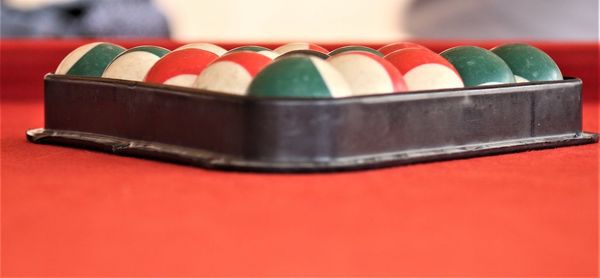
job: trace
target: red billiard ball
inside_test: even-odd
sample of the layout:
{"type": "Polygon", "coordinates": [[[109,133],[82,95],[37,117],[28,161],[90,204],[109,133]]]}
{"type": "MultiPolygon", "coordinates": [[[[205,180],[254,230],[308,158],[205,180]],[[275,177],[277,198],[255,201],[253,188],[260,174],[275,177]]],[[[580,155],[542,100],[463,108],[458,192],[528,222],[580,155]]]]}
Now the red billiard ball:
{"type": "Polygon", "coordinates": [[[232,94],[239,95],[245,95],[247,87],[256,75],[265,67],[272,62],[272,59],[260,53],[252,51],[239,51],[227,54],[219,58],[210,64],[198,77],[194,84],[195,88],[232,94]]]}
{"type": "Polygon", "coordinates": [[[407,91],[407,87],[404,79],[401,73],[389,62],[380,56],[367,52],[347,52],[330,57],[328,60],[344,77],[350,86],[354,95],[366,95],[381,94],[407,91]]]}
{"type": "Polygon", "coordinates": [[[203,50],[191,48],[173,51],[162,58],[150,69],[144,80],[145,82],[161,84],[191,87],[198,76],[209,64],[218,58],[218,56],[211,52],[203,50]]]}
{"type": "Polygon", "coordinates": [[[391,54],[391,53],[396,51],[399,50],[410,48],[417,48],[428,49],[426,47],[416,43],[408,42],[396,42],[384,46],[377,50],[380,52],[385,55],[391,54]]]}
{"type": "Polygon", "coordinates": [[[451,63],[441,56],[429,50],[420,48],[407,48],[399,50],[385,56],[385,59],[392,63],[403,75],[409,90],[413,91],[424,90],[430,90],[454,88],[460,88],[465,86],[459,73],[451,63]]]}

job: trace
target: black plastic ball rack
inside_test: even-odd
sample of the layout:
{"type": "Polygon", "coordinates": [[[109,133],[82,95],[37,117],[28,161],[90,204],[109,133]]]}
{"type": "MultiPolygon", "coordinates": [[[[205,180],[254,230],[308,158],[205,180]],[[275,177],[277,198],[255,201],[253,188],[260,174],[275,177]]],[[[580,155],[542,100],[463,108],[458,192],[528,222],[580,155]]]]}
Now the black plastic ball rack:
{"type": "Polygon", "coordinates": [[[594,143],[598,143],[598,135],[582,132],[582,80],[571,78],[561,81],[517,84],[333,99],[266,99],[237,96],[185,88],[106,79],[48,75],[45,79],[45,127],[27,131],[27,139],[35,143],[62,145],[99,150],[116,154],[162,160],[210,168],[272,172],[314,172],[364,169],[516,152],[594,143]]]}

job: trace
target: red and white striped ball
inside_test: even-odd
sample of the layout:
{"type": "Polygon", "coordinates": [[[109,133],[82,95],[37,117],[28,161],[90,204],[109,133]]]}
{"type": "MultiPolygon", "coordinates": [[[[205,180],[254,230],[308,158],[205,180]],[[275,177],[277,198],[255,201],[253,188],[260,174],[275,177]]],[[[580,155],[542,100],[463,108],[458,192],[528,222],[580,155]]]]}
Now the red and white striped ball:
{"type": "Polygon", "coordinates": [[[150,83],[172,85],[188,87],[192,87],[199,74],[212,62],[218,58],[216,54],[208,51],[191,48],[174,51],[161,58],[150,70],[143,81],[150,83]]]}
{"type": "Polygon", "coordinates": [[[220,56],[224,55],[224,54],[228,51],[223,48],[217,45],[209,43],[190,43],[192,44],[187,44],[180,47],[174,50],[174,51],[186,49],[198,49],[208,51],[220,56]]]}
{"type": "Polygon", "coordinates": [[[275,49],[274,52],[278,53],[280,55],[293,51],[298,50],[311,50],[319,52],[326,54],[330,52],[326,49],[316,44],[310,43],[297,42],[295,43],[291,43],[283,45],[275,49]]]}
{"type": "Polygon", "coordinates": [[[391,53],[396,51],[399,50],[410,48],[416,48],[429,49],[419,44],[414,43],[410,42],[396,42],[384,46],[377,50],[380,52],[385,55],[391,54],[391,53]]]}
{"type": "Polygon", "coordinates": [[[381,94],[407,91],[407,86],[401,73],[389,62],[375,54],[364,52],[348,52],[333,56],[327,60],[344,76],[352,91],[353,95],[366,95],[381,94]]]}
{"type": "Polygon", "coordinates": [[[273,61],[272,59],[260,53],[251,51],[242,51],[238,52],[230,53],[219,58],[213,62],[199,75],[194,84],[195,88],[238,95],[245,95],[248,87],[254,77],[264,68],[273,61]]]}
{"type": "Polygon", "coordinates": [[[441,56],[427,49],[413,48],[409,48],[396,51],[384,57],[385,59],[392,63],[403,75],[408,87],[411,91],[424,90],[430,90],[454,88],[460,88],[464,87],[464,83],[458,72],[453,65],[441,56]]]}

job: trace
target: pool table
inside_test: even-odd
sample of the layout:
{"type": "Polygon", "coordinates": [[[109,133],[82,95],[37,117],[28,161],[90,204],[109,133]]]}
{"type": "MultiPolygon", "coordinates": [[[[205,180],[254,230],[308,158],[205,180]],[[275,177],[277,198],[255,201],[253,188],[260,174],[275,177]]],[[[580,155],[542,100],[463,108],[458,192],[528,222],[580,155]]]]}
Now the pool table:
{"type": "MultiPolygon", "coordinates": [[[[25,138],[25,130],[44,126],[43,75],[54,70],[66,53],[89,40],[1,40],[1,275],[6,276],[408,276],[598,276],[599,172],[599,144],[363,171],[319,174],[268,174],[217,171],[65,147],[31,144],[25,138]]],[[[566,76],[580,77],[584,80],[583,125],[586,131],[599,133],[598,43],[535,42],[554,57],[566,76]]],[[[455,45],[470,44],[491,47],[501,42],[479,41],[422,41],[436,52],[455,45]]],[[[110,40],[127,47],[146,44],[158,45],[173,49],[182,43],[164,40],[110,40]]],[[[224,47],[231,48],[245,43],[225,43],[224,47]]],[[[324,45],[330,49],[348,43],[324,45]]]]}

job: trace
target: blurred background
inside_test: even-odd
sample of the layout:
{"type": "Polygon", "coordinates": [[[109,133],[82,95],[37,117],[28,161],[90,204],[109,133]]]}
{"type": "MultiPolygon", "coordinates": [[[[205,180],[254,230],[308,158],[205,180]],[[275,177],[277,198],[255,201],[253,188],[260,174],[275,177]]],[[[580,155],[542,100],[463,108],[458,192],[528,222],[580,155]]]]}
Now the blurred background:
{"type": "Polygon", "coordinates": [[[22,37],[133,37],[140,38],[169,37],[179,41],[204,41],[227,42],[253,41],[270,42],[298,41],[329,42],[357,41],[374,43],[408,39],[497,39],[598,41],[598,0],[364,0],[304,0],[300,1],[280,0],[121,0],[1,0],[1,34],[3,38],[22,37]]]}

